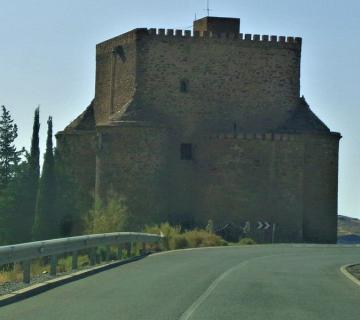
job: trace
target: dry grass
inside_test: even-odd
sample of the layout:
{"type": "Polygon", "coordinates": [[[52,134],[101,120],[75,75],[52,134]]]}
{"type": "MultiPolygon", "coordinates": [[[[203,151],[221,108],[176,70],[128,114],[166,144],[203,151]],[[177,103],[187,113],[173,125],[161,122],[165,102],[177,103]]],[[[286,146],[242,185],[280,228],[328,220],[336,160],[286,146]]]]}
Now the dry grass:
{"type": "Polygon", "coordinates": [[[243,245],[252,245],[256,244],[256,241],[250,238],[242,238],[239,242],[238,244],[243,245]]]}
{"type": "MultiPolygon", "coordinates": [[[[23,274],[21,264],[17,262],[12,269],[8,267],[6,272],[5,268],[0,269],[0,285],[9,282],[18,282],[22,281],[23,274]]],[[[50,258],[42,258],[31,261],[31,278],[44,274],[49,274],[50,270],[50,258]]],[[[71,271],[72,265],[72,255],[63,255],[58,257],[57,266],[57,273],[59,274],[71,271]]],[[[78,271],[90,265],[89,257],[85,249],[85,251],[79,253],[78,258],[78,271]]],[[[99,247],[97,251],[97,262],[105,261],[106,253],[105,248],[99,247]]],[[[114,260],[117,259],[118,250],[117,246],[110,246],[110,260],[114,260]]],[[[139,255],[140,251],[142,248],[140,244],[134,244],[131,255],[139,255]]],[[[121,253],[122,258],[128,258],[127,253],[124,248],[121,253]]],[[[148,244],[147,249],[153,249],[155,248],[148,244]]]]}
{"type": "Polygon", "coordinates": [[[172,226],[168,223],[162,223],[162,224],[153,226],[149,226],[145,227],[145,232],[157,234],[160,234],[160,231],[165,237],[164,242],[164,246],[166,250],[171,250],[189,248],[203,247],[218,246],[224,246],[228,243],[220,237],[214,234],[203,229],[197,229],[189,231],[182,232],[180,226],[172,226]]]}
{"type": "MultiPolygon", "coordinates": [[[[21,264],[20,263],[16,263],[13,268],[13,270],[5,271],[0,271],[0,285],[9,282],[18,282],[22,281],[23,276],[21,264]]],[[[31,261],[31,277],[38,276],[44,274],[49,274],[50,268],[49,259],[40,259],[42,258],[31,261]]],[[[72,264],[72,260],[71,256],[65,256],[59,258],[57,265],[57,273],[62,273],[70,271],[72,264]]],[[[85,266],[89,265],[89,259],[87,255],[80,255],[78,258],[78,263],[79,269],[85,266]]]]}

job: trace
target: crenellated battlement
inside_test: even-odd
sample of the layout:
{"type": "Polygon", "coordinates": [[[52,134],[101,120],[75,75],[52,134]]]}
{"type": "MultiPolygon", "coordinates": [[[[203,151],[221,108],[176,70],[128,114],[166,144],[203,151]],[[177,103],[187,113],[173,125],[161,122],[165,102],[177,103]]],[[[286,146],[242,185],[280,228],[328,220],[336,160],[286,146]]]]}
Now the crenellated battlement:
{"type": "Polygon", "coordinates": [[[247,44],[261,44],[283,48],[301,49],[302,39],[301,37],[266,35],[242,33],[215,33],[207,31],[200,32],[196,31],[177,29],[153,28],[148,29],[138,28],[103,42],[98,44],[96,47],[98,53],[105,52],[113,49],[114,46],[132,42],[139,38],[150,37],[162,39],[187,39],[196,40],[198,39],[203,40],[207,39],[211,40],[216,39],[222,41],[238,41],[247,44]]]}
{"type": "Polygon", "coordinates": [[[302,136],[298,134],[284,133],[271,133],[273,132],[265,133],[246,133],[242,132],[244,133],[224,133],[216,134],[208,136],[209,139],[214,140],[258,140],[281,141],[292,141],[296,140],[302,136]]]}
{"type": "Polygon", "coordinates": [[[197,31],[175,29],[153,28],[146,30],[150,36],[163,37],[187,38],[218,39],[226,39],[243,41],[248,42],[253,42],[272,43],[294,45],[302,45],[302,38],[300,37],[268,35],[236,33],[216,33],[205,31],[201,32],[197,31]]]}
{"type": "MultiPolygon", "coordinates": [[[[304,137],[309,137],[309,133],[293,132],[267,132],[263,133],[245,132],[239,132],[235,133],[220,133],[211,135],[206,137],[211,140],[257,140],[280,141],[292,141],[304,139],[304,137]]],[[[315,133],[310,133],[311,137],[323,138],[328,140],[329,138],[337,140],[341,139],[341,134],[337,132],[326,133],[322,132],[315,133]]]]}

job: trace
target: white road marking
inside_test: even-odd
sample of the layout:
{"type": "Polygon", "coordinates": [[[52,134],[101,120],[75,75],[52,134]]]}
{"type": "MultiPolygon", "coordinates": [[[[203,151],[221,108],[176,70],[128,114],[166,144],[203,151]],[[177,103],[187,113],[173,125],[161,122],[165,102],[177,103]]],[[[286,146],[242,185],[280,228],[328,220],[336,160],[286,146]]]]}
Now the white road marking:
{"type": "Polygon", "coordinates": [[[180,318],[179,320],[187,320],[191,318],[191,317],[199,306],[203,303],[214,290],[221,281],[226,277],[233,271],[238,268],[245,266],[250,261],[245,261],[229,269],[223,273],[216,279],[212,282],[212,283],[202,295],[186,310],[180,318]]]}
{"type": "MultiPolygon", "coordinates": [[[[216,288],[221,281],[225,278],[231,273],[237,269],[238,269],[247,265],[248,263],[253,262],[256,260],[266,259],[270,257],[285,256],[297,256],[297,253],[280,253],[278,254],[272,254],[268,255],[260,256],[246,260],[229,269],[223,273],[211,283],[211,284],[206,290],[182,315],[179,319],[180,320],[189,320],[197,309],[210,295],[216,288]]],[[[251,247],[253,246],[248,246],[251,247]]]]}

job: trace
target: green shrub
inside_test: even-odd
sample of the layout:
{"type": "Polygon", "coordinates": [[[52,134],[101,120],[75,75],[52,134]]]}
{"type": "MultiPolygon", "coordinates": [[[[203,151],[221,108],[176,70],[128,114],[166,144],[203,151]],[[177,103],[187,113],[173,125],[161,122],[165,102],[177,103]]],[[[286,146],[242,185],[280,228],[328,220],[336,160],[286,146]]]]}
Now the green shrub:
{"type": "Polygon", "coordinates": [[[161,223],[160,225],[146,226],[145,225],[144,232],[154,234],[161,234],[165,237],[163,241],[164,248],[167,250],[172,250],[174,249],[173,238],[179,235],[180,235],[181,230],[181,226],[172,226],[167,222],[165,223],[161,223]]]}
{"type": "Polygon", "coordinates": [[[240,240],[239,244],[242,245],[252,245],[256,244],[256,241],[250,238],[244,238],[240,240]]]}
{"type": "Polygon", "coordinates": [[[193,248],[200,247],[221,246],[227,245],[227,242],[224,240],[219,236],[201,229],[195,229],[184,233],[184,235],[187,240],[189,244],[189,247],[193,248]]]}
{"type": "Polygon", "coordinates": [[[148,233],[159,234],[163,234],[165,238],[164,239],[164,248],[167,250],[171,250],[189,248],[203,247],[218,246],[222,246],[227,245],[227,242],[220,237],[214,234],[202,229],[197,229],[181,233],[181,226],[172,226],[168,223],[163,223],[159,225],[150,226],[146,226],[144,231],[148,233]]]}
{"type": "Polygon", "coordinates": [[[189,247],[189,243],[184,234],[179,234],[172,237],[172,239],[170,241],[170,247],[172,250],[179,249],[184,249],[189,247]]]}
{"type": "Polygon", "coordinates": [[[112,194],[107,201],[105,205],[98,201],[95,206],[95,209],[91,210],[90,211],[84,222],[85,228],[85,234],[92,234],[114,232],[119,232],[124,230],[127,220],[128,215],[127,210],[124,199],[118,196],[112,194]]]}

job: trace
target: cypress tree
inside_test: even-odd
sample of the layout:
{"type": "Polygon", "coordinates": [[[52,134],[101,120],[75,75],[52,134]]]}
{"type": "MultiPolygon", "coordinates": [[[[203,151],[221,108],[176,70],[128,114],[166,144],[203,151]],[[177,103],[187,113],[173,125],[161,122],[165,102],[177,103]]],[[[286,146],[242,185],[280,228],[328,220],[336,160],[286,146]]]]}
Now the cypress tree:
{"type": "Polygon", "coordinates": [[[19,167],[17,177],[11,187],[12,187],[15,201],[14,211],[13,215],[15,220],[12,229],[14,235],[11,240],[13,242],[24,242],[31,241],[32,235],[32,227],[34,223],[35,212],[39,181],[40,169],[39,157],[40,155],[39,139],[40,121],[39,107],[35,109],[34,115],[33,130],[31,140],[31,146],[30,153],[26,153],[26,160],[19,167]]]}
{"type": "Polygon", "coordinates": [[[40,165],[39,161],[40,155],[39,138],[40,122],[40,116],[39,111],[40,113],[39,107],[35,109],[33,128],[32,138],[31,142],[30,159],[29,158],[30,167],[34,177],[34,183],[36,183],[36,185],[34,185],[34,189],[37,190],[38,181],[40,174],[40,165]]]}
{"type": "Polygon", "coordinates": [[[49,239],[57,236],[58,232],[55,203],[56,197],[56,181],[55,176],[54,155],[52,137],[52,119],[50,116],[47,123],[48,127],[46,149],[42,171],[40,179],[36,205],[34,226],[33,227],[33,238],[36,240],[49,239]]]}
{"type": "Polygon", "coordinates": [[[35,110],[34,115],[33,129],[31,141],[31,146],[30,153],[28,159],[28,173],[27,190],[29,193],[28,202],[27,200],[28,209],[25,213],[24,219],[30,227],[30,236],[31,234],[31,226],[33,225],[34,221],[36,205],[37,196],[39,184],[40,172],[40,151],[39,142],[40,120],[40,111],[38,106],[35,110]]]}

